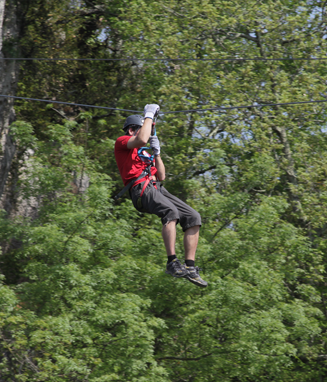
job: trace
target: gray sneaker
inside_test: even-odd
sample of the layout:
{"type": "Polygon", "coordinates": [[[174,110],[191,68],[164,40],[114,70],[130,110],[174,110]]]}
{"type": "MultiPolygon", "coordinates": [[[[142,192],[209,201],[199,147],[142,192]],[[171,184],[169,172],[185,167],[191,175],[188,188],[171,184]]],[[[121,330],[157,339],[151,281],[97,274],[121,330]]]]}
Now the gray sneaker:
{"type": "Polygon", "coordinates": [[[165,273],[166,273],[178,278],[187,276],[189,272],[185,269],[185,265],[183,264],[176,258],[171,262],[167,264],[165,273]]]}
{"type": "Polygon", "coordinates": [[[201,278],[199,274],[200,268],[198,267],[193,267],[189,266],[189,267],[185,265],[185,268],[188,273],[186,276],[187,279],[191,282],[201,287],[207,287],[208,283],[201,278]]]}

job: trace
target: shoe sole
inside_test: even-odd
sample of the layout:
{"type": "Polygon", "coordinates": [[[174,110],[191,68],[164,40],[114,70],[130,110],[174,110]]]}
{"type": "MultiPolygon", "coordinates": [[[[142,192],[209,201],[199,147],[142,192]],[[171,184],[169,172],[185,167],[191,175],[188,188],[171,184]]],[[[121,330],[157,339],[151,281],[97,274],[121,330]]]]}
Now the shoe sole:
{"type": "Polygon", "coordinates": [[[187,277],[187,274],[183,275],[176,275],[169,273],[171,272],[165,271],[165,273],[172,276],[176,278],[182,278],[187,277]]]}
{"type": "Polygon", "coordinates": [[[204,287],[203,288],[207,287],[208,284],[202,284],[200,283],[196,280],[187,276],[184,278],[186,278],[191,282],[196,285],[200,287],[204,287]]]}

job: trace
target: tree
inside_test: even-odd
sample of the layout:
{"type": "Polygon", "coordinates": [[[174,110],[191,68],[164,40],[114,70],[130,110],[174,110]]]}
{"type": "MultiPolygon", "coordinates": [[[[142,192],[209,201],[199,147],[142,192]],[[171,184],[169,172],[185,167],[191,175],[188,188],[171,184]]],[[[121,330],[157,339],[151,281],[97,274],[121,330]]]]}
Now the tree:
{"type": "MultiPolygon", "coordinates": [[[[7,1],[5,6],[4,0],[0,5],[0,88],[0,94],[10,94],[16,90],[17,83],[18,67],[15,61],[7,61],[3,59],[8,56],[15,56],[19,50],[18,44],[19,26],[21,22],[19,12],[19,7],[15,1],[7,1]]],[[[2,197],[5,189],[5,185],[7,181],[12,161],[15,154],[15,145],[9,133],[9,127],[15,118],[13,106],[13,100],[0,97],[0,113],[1,117],[0,122],[1,150],[2,152],[0,164],[0,197],[2,197]]],[[[8,208],[6,200],[1,204],[8,208]]]]}
{"type": "MultiPolygon", "coordinates": [[[[126,199],[115,203],[111,198],[121,186],[113,156],[113,144],[120,131],[126,113],[103,111],[20,101],[15,104],[19,120],[12,126],[17,148],[32,149],[31,165],[19,169],[19,191],[21,200],[38,199],[39,206],[33,217],[2,218],[1,227],[3,244],[2,267],[4,282],[3,343],[2,375],[13,380],[94,381],[122,380],[203,381],[316,381],[325,377],[325,203],[325,103],[283,107],[277,106],[253,107],[252,105],[319,100],[325,92],[325,61],[293,59],[320,57],[325,47],[325,5],[319,2],[271,1],[244,1],[236,5],[225,1],[115,1],[59,2],[36,0],[28,3],[20,48],[25,56],[132,59],[128,61],[35,61],[22,64],[18,94],[22,96],[139,110],[148,102],[159,102],[162,112],[213,108],[221,105],[226,110],[169,114],[159,117],[158,131],[168,175],[166,187],[200,211],[203,219],[198,255],[198,262],[210,284],[207,291],[197,289],[185,280],[171,280],[164,275],[164,250],[156,217],[137,213],[126,199]],[[90,187],[84,193],[79,186],[85,174],[90,178],[90,187]],[[227,109],[238,105],[250,107],[239,109],[227,109]],[[226,60],[237,57],[248,60],[226,60]]],[[[181,257],[182,239],[180,234],[177,250],[181,257]]]]}

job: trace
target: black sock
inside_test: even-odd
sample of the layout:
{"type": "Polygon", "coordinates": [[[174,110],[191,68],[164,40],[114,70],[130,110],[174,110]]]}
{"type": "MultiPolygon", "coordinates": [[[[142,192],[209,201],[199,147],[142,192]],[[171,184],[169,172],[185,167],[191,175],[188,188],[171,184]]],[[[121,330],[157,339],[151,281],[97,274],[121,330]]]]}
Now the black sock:
{"type": "Polygon", "coordinates": [[[193,260],[185,260],[185,262],[186,266],[190,267],[194,267],[195,261],[193,260]]]}
{"type": "Polygon", "coordinates": [[[169,263],[173,261],[173,260],[177,258],[176,255],[170,255],[172,256],[168,256],[167,264],[168,263],[169,263]]]}

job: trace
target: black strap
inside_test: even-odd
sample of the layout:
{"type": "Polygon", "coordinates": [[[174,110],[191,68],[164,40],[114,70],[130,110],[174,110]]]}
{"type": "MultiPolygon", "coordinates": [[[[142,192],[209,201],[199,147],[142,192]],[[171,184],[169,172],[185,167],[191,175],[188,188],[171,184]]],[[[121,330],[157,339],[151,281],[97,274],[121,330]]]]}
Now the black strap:
{"type": "Polygon", "coordinates": [[[143,178],[148,175],[151,175],[151,165],[149,165],[141,174],[140,176],[133,180],[124,187],[119,193],[119,194],[114,197],[115,200],[117,200],[123,196],[135,183],[137,181],[143,178]]]}

